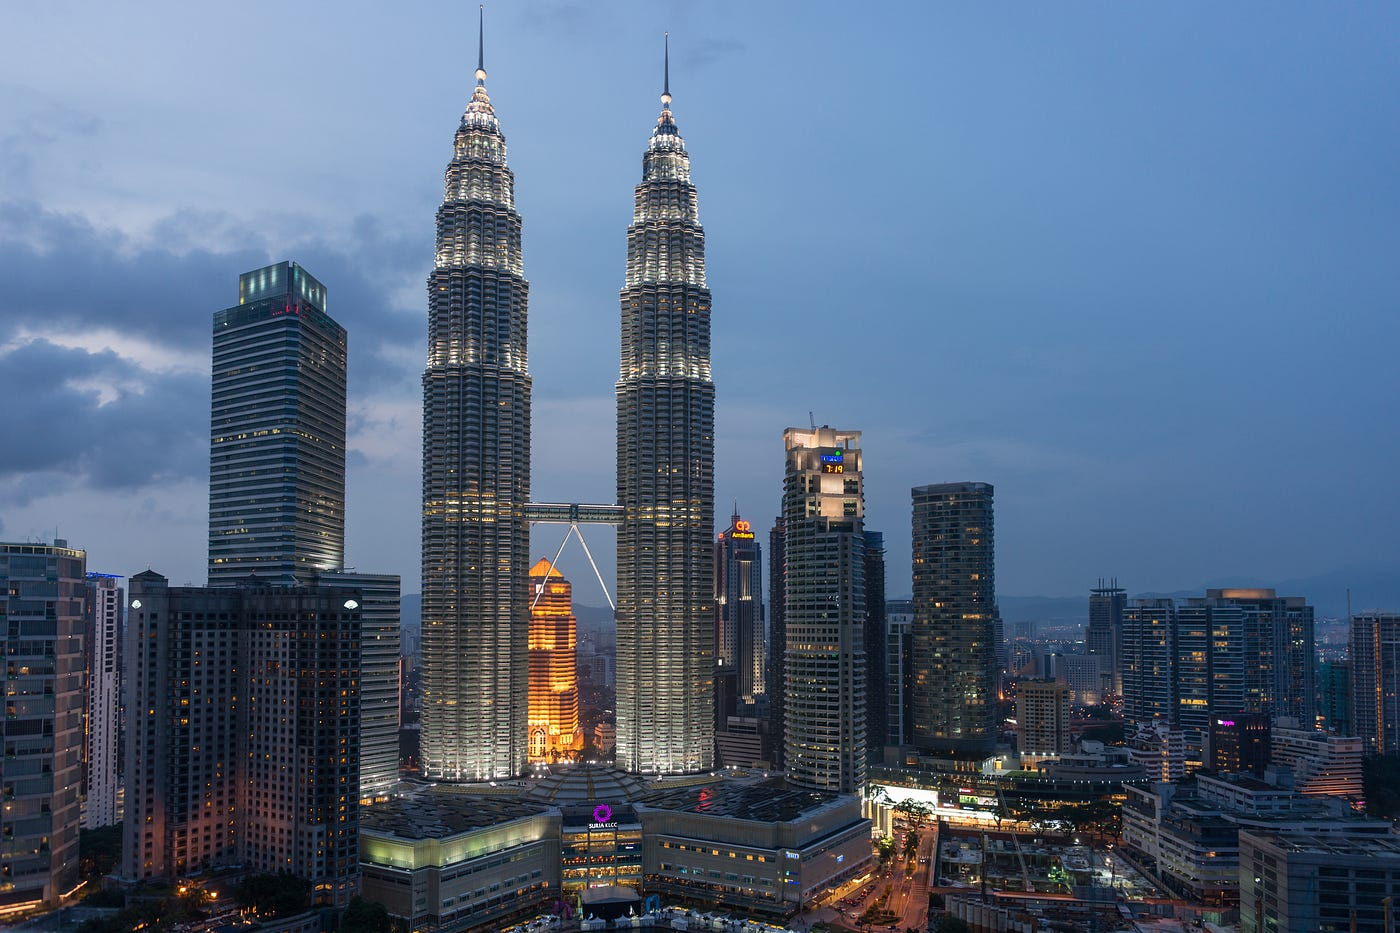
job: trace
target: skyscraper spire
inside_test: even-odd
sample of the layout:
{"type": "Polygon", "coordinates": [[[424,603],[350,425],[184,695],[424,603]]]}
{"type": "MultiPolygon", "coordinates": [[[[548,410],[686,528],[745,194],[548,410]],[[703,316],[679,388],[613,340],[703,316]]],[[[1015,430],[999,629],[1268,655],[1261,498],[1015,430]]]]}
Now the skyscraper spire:
{"type": "Polygon", "coordinates": [[[479,11],[478,57],[478,66],[475,74],[477,85],[484,87],[484,83],[486,76],[486,72],[484,66],[484,4],[479,4],[479,11]]]}
{"type": "Polygon", "coordinates": [[[666,32],[664,38],[664,66],[663,93],[661,100],[664,108],[668,109],[671,102],[671,95],[669,91],[669,32],[666,32]]]}

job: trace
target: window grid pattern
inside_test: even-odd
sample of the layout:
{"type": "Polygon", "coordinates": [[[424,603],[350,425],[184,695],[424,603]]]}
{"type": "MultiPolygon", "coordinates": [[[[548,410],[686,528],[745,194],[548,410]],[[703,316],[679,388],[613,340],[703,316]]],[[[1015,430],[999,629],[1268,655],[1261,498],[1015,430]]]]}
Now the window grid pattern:
{"type": "Polygon", "coordinates": [[[617,538],[617,759],[620,766],[634,772],[689,772],[713,766],[714,556],[711,541],[713,522],[714,389],[710,369],[710,296],[704,274],[704,241],[687,152],[671,115],[669,93],[643,159],[643,180],[636,188],[633,224],[629,227],[626,286],[621,293],[621,352],[617,399],[617,492],[623,515],[617,538]]]}
{"type": "Polygon", "coordinates": [[[528,375],[526,329],[528,286],[521,273],[521,219],[514,206],[513,176],[506,166],[506,144],[484,85],[485,71],[478,69],[476,87],[456,134],[453,159],[445,171],[444,201],[438,212],[435,267],[429,278],[429,343],[424,379],[422,562],[423,674],[422,761],[427,777],[451,780],[495,779],[523,772],[527,750],[529,528],[523,508],[529,498],[531,381],[528,375]]]}

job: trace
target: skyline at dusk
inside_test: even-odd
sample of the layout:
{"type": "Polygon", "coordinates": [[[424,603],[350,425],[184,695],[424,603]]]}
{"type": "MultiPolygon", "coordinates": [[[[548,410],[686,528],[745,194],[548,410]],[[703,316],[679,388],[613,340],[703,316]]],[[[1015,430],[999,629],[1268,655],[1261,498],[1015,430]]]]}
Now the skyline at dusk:
{"type": "MultiPolygon", "coordinates": [[[[984,10],[904,5],[872,13],[837,5],[487,4],[484,48],[492,102],[511,153],[529,287],[534,501],[614,503],[618,304],[639,157],[658,113],[663,32],[670,30],[672,107],[693,161],[713,304],[717,513],[727,522],[731,504],[764,533],[780,509],[784,427],[829,424],[862,431],[867,529],[885,533],[889,595],[910,592],[910,487],[980,481],[997,487],[997,587],[1002,594],[1078,595],[1111,574],[1131,591],[1191,589],[1231,575],[1251,581],[1400,568],[1395,369],[1400,136],[1387,99],[1400,74],[1392,49],[1400,14],[1394,7],[1184,7],[984,10]]],[[[211,316],[236,302],[239,274],[292,259],[327,286],[329,313],[349,331],[348,564],[403,577],[405,594],[419,591],[421,394],[435,210],[454,129],[474,87],[476,9],[436,2],[401,13],[371,6],[111,7],[62,3],[9,11],[10,52],[0,71],[0,335],[0,389],[10,402],[0,462],[0,540],[67,538],[95,570],[130,575],[149,566],[177,583],[203,583],[208,510],[211,316]]],[[[603,604],[581,550],[572,544],[558,562],[582,604],[603,604]]],[[[536,527],[530,559],[552,558],[563,529],[536,527]]],[[[610,569],[614,534],[589,529],[590,549],[610,569]]]]}

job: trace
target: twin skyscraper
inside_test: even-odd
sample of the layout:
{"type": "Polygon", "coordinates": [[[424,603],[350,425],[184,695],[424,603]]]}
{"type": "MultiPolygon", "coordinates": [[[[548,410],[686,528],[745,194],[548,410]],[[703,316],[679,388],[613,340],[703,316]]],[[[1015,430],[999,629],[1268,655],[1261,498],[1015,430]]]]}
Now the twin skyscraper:
{"type": "MultiPolygon", "coordinates": [[[[523,277],[521,227],[503,133],[485,87],[484,55],[480,45],[475,89],[458,128],[437,223],[435,266],[429,280],[429,346],[424,391],[422,556],[423,670],[422,759],[426,777],[448,780],[487,780],[520,775],[527,767],[530,518],[560,509],[531,503],[531,385],[527,349],[528,284],[523,277]]],[[[672,115],[667,52],[662,109],[643,158],[643,177],[635,192],[621,305],[621,350],[617,397],[617,504],[571,507],[573,516],[617,525],[617,764],[633,773],[705,770],[713,765],[713,645],[714,391],[710,368],[710,295],[705,279],[704,242],[688,155],[672,115]]]]}

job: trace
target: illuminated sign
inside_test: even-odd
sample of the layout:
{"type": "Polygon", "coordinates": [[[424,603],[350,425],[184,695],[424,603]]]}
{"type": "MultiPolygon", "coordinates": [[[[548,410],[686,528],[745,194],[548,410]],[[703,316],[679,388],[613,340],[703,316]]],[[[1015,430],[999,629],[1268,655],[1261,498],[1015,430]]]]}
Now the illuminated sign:
{"type": "Polygon", "coordinates": [[[839,450],[835,450],[831,452],[821,454],[820,458],[823,463],[843,463],[843,452],[839,450]]]}
{"type": "Polygon", "coordinates": [[[830,474],[844,474],[844,464],[827,462],[823,464],[824,472],[830,474]]]}
{"type": "Polygon", "coordinates": [[[740,519],[735,521],[734,528],[731,537],[737,539],[753,539],[754,537],[750,521],[740,519]]]}
{"type": "Polygon", "coordinates": [[[597,823],[607,823],[612,821],[612,811],[609,805],[604,803],[596,806],[593,812],[593,820],[597,823]]]}

